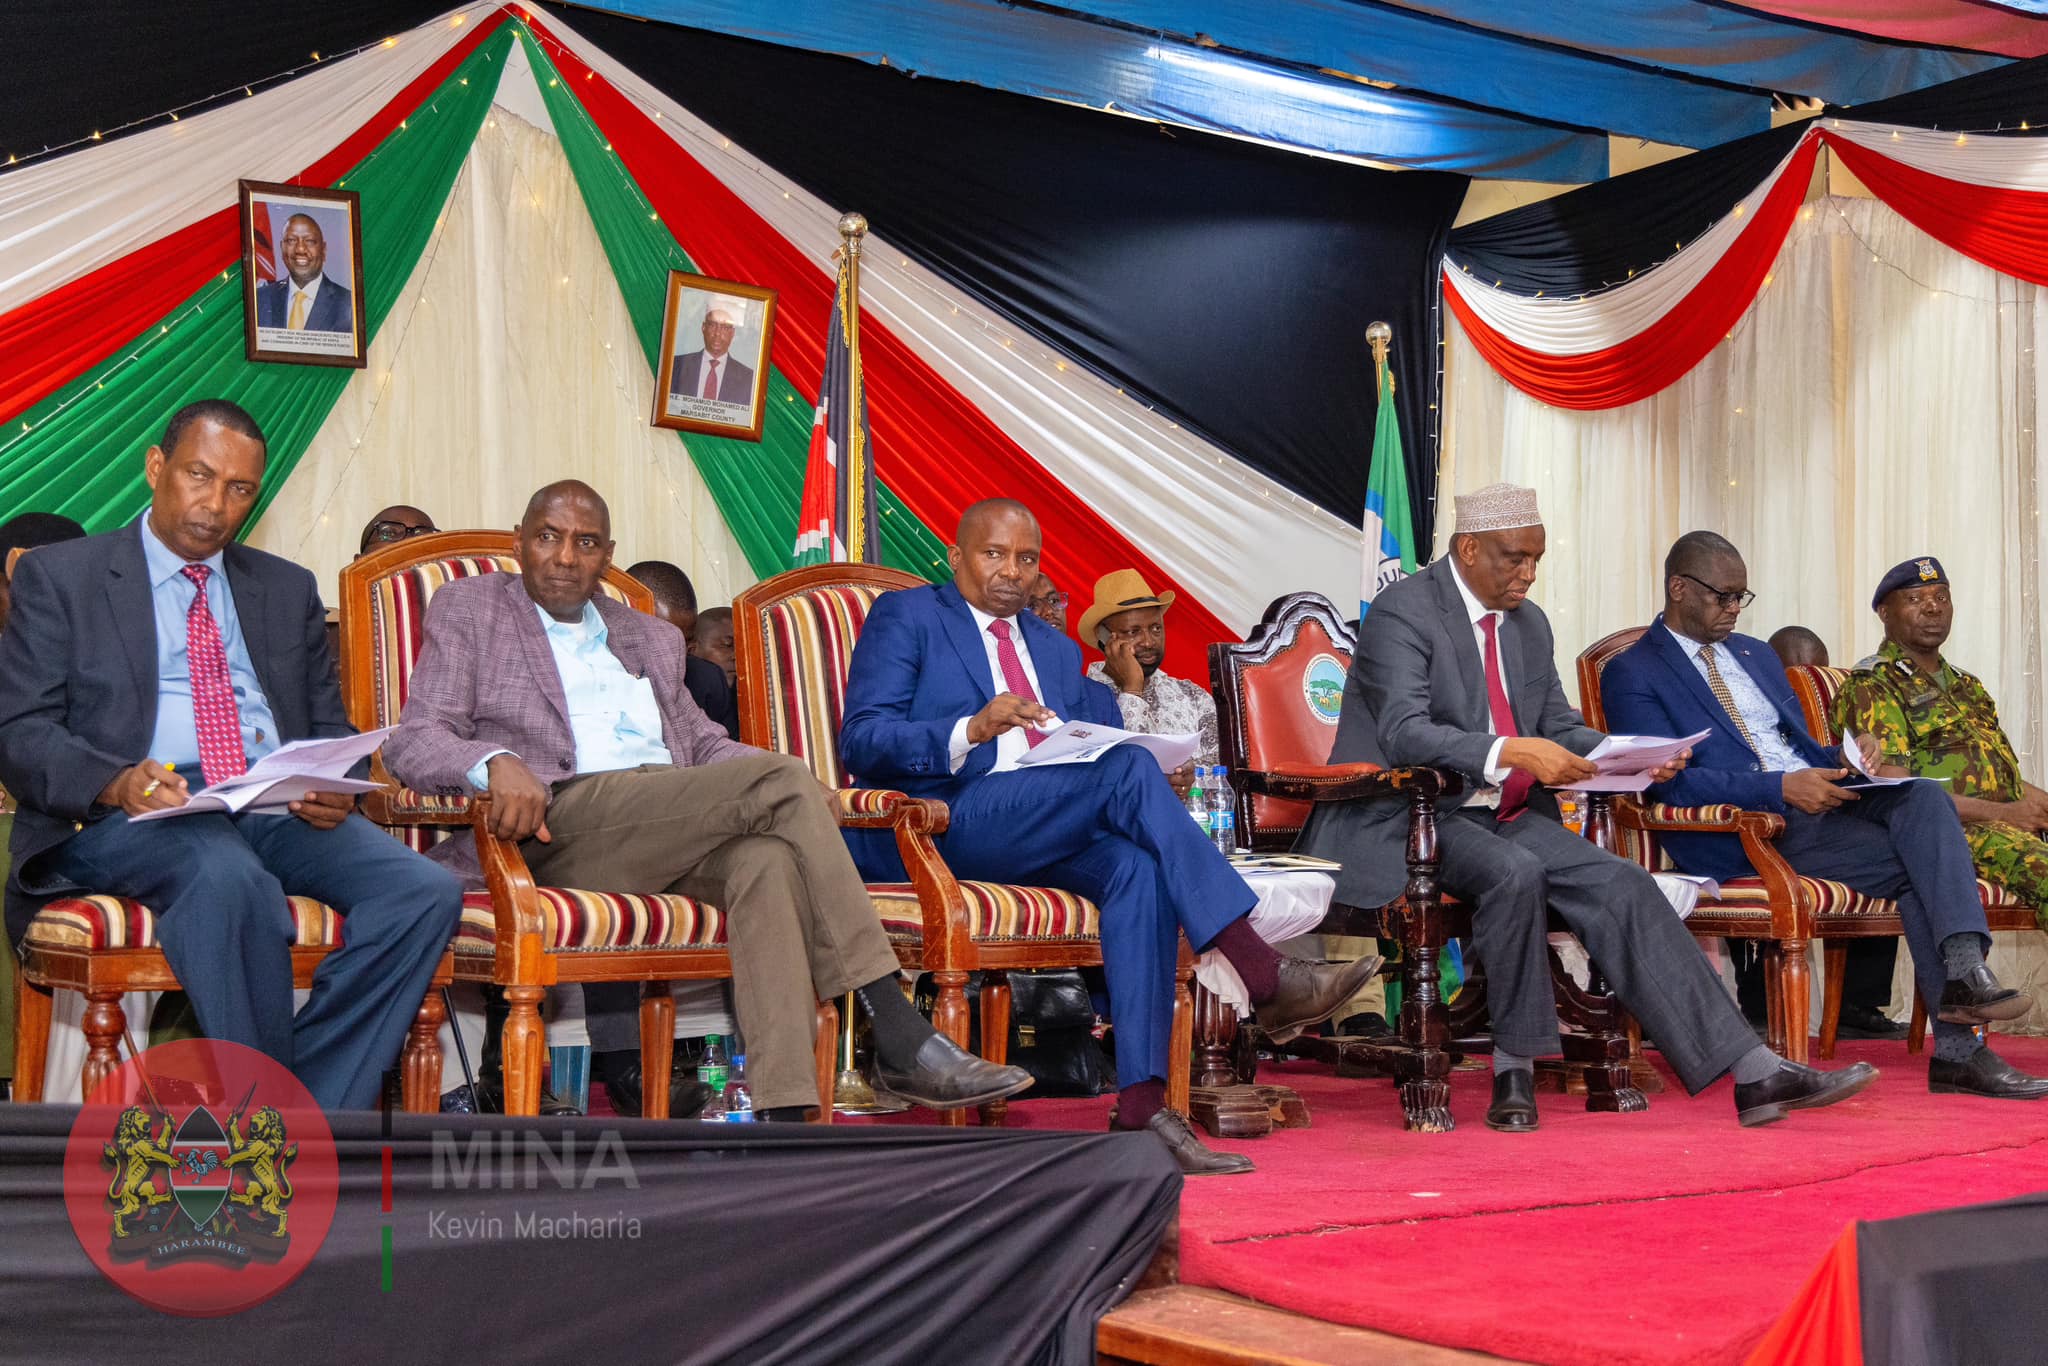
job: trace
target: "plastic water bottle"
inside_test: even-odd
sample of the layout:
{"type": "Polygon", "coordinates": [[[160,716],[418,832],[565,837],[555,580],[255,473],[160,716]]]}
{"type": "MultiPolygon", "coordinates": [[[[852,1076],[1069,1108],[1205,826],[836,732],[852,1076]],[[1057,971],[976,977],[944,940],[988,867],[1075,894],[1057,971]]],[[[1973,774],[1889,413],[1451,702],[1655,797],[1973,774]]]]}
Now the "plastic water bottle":
{"type": "Polygon", "coordinates": [[[746,1076],[746,1059],[744,1054],[734,1054],[723,1098],[724,1120],[730,1123],[752,1123],[755,1118],[746,1076]]]}
{"type": "Polygon", "coordinates": [[[1234,791],[1227,780],[1227,771],[1224,766],[1218,765],[1209,769],[1208,781],[1205,791],[1210,811],[1209,834],[1217,849],[1227,857],[1234,853],[1236,848],[1234,791]]]}
{"type": "Polygon", "coordinates": [[[698,1080],[708,1087],[711,1094],[698,1118],[706,1120],[722,1120],[726,1113],[725,1093],[729,1082],[730,1066],[721,1035],[714,1034],[707,1036],[704,1053],[698,1067],[698,1080]]]}
{"type": "Polygon", "coordinates": [[[1184,801],[1185,807],[1206,836],[1212,837],[1211,814],[1205,792],[1205,786],[1208,770],[1206,766],[1197,766],[1194,771],[1193,781],[1184,801]]]}

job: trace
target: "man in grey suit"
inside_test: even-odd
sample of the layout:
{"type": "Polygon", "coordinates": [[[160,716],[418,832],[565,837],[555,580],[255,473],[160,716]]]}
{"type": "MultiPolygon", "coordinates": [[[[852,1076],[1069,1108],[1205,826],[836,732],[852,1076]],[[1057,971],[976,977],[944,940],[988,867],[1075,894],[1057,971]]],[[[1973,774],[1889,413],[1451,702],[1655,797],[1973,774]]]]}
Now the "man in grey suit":
{"type": "MultiPolygon", "coordinates": [[[[1440,828],[1443,887],[1473,905],[1473,946],[1485,970],[1494,1043],[1495,1093],[1486,1121],[1497,1130],[1526,1131],[1536,1128],[1532,1058],[1561,1051],[1546,954],[1547,911],[1554,908],[1577,936],[1692,1094],[1732,1070],[1738,1119],[1748,1126],[1847,1098],[1877,1075],[1866,1063],[1829,1073],[1789,1062],[1761,1046],[1648,873],[1563,829],[1549,787],[1591,777],[1595,767],[1583,757],[1602,740],[1567,704],[1555,669],[1553,636],[1542,611],[1526,599],[1546,544],[1533,490],[1499,483],[1456,499],[1457,526],[1448,555],[1382,593],[1363,618],[1330,761],[1429,766],[1460,774],[1468,793],[1450,802],[1440,828]]],[[[1318,807],[1298,844],[1303,852],[1343,862],[1336,896],[1347,904],[1379,906],[1404,890],[1405,806],[1383,802],[1318,807]]],[[[1656,776],[1662,781],[1683,765],[1683,758],[1656,776]]]]}
{"type": "Polygon", "coordinates": [[[673,397],[697,397],[730,404],[752,405],[755,375],[752,369],[728,354],[743,316],[738,305],[723,299],[714,301],[705,314],[700,328],[704,349],[679,355],[673,368],[671,392],[673,397]]]}
{"type": "MultiPolygon", "coordinates": [[[[974,1058],[932,1029],[900,992],[896,961],[822,789],[800,760],[735,743],[697,708],[685,685],[684,642],[678,630],[596,592],[613,550],[607,506],[587,484],[565,480],[535,493],[515,534],[520,574],[487,574],[453,582],[435,593],[424,620],[425,642],[396,732],[383,748],[391,773],[418,791],[450,795],[491,794],[493,834],[518,842],[531,871],[544,883],[593,891],[682,893],[715,904],[726,913],[738,1017],[749,1046],[749,1077],[759,1117],[799,1121],[817,1100],[812,1050],[815,1002],[855,991],[875,1028],[878,1078],[891,1092],[937,1109],[991,1102],[1029,1086],[1029,1074],[974,1058]]],[[[475,842],[466,832],[432,850],[437,859],[475,878],[475,842]]],[[[593,1045],[606,1048],[592,1019],[593,1045]]]]}

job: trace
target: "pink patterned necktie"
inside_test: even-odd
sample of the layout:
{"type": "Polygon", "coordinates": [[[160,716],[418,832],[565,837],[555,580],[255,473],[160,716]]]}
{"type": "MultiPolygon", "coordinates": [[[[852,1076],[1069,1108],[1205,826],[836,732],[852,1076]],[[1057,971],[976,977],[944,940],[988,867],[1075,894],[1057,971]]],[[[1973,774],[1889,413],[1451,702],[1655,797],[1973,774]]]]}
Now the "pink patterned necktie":
{"type": "MultiPolygon", "coordinates": [[[[1040,701],[1032,687],[1012,638],[1012,625],[1009,621],[997,620],[991,622],[987,629],[996,637],[998,662],[1008,691],[1034,702],[1040,701]]],[[[1046,738],[1045,733],[1027,726],[1024,730],[1028,748],[1035,747],[1046,738]]]]}
{"type": "Polygon", "coordinates": [[[222,638],[216,621],[207,603],[206,586],[212,569],[202,564],[188,564],[181,571],[198,589],[187,615],[187,648],[195,725],[203,779],[208,786],[245,773],[247,766],[237,706],[222,638]]]}
{"type": "MultiPolygon", "coordinates": [[[[1515,739],[1519,732],[1506,694],[1499,656],[1495,614],[1489,613],[1480,620],[1486,639],[1484,670],[1490,713],[1495,735],[1515,739]]],[[[1522,812],[1534,779],[1523,770],[1512,770],[1501,786],[1497,820],[1504,822],[1512,820],[1522,812]]]]}

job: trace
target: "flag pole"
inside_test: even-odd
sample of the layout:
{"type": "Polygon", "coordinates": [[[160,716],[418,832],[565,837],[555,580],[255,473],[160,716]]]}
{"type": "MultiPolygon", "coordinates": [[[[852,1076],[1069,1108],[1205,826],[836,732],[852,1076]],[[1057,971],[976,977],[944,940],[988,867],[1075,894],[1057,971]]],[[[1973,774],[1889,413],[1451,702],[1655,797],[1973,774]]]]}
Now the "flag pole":
{"type": "Polygon", "coordinates": [[[1368,326],[1366,335],[1374,357],[1376,374],[1376,383],[1380,397],[1383,401],[1388,370],[1387,363],[1393,332],[1390,324],[1384,321],[1375,321],[1368,326]]]}
{"type": "Polygon", "coordinates": [[[848,446],[841,469],[841,485],[846,491],[847,525],[843,532],[847,558],[852,564],[869,562],[869,539],[874,530],[867,523],[868,506],[864,493],[869,477],[862,373],[859,358],[859,287],[862,241],[869,227],[866,218],[856,211],[843,214],[838,222],[846,264],[843,330],[847,340],[849,381],[847,409],[848,446]]]}

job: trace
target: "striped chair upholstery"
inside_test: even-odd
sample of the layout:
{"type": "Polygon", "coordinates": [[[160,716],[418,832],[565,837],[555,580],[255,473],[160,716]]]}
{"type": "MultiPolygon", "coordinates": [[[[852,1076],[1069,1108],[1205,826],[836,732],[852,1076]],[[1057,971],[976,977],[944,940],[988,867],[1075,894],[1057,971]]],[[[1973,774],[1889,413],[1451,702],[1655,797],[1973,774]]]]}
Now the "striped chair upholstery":
{"type": "MultiPolygon", "coordinates": [[[[976,943],[997,944],[1048,943],[1066,940],[1087,942],[1099,938],[1099,910],[1092,902],[1076,894],[1059,889],[964,881],[958,884],[967,901],[971,922],[970,935],[976,943]]],[[[869,883],[869,895],[892,941],[911,944],[922,940],[924,928],[921,906],[914,888],[910,883],[869,883]]]]}
{"type": "MultiPolygon", "coordinates": [[[[571,952],[655,948],[717,948],[726,945],[725,915],[714,906],[683,895],[606,893],[546,887],[538,889],[544,923],[543,942],[550,951],[571,952]]],[[[497,941],[495,913],[488,892],[475,891],[465,894],[461,921],[454,947],[457,954],[492,954],[497,941]]]]}
{"type": "Polygon", "coordinates": [[[774,602],[761,610],[761,624],[766,637],[766,672],[762,682],[768,701],[768,734],[756,740],[767,748],[804,759],[821,782],[832,788],[845,788],[851,780],[838,759],[837,738],[844,711],[845,685],[853,648],[870,607],[883,590],[867,585],[828,585],[774,602]]]}
{"type": "MultiPolygon", "coordinates": [[[[155,914],[138,900],[108,895],[59,898],[46,904],[32,921],[23,942],[43,948],[97,950],[155,948],[155,914]]],[[[293,943],[301,947],[334,947],[340,943],[343,918],[326,905],[310,898],[290,897],[289,904],[295,927],[293,943]]]]}

